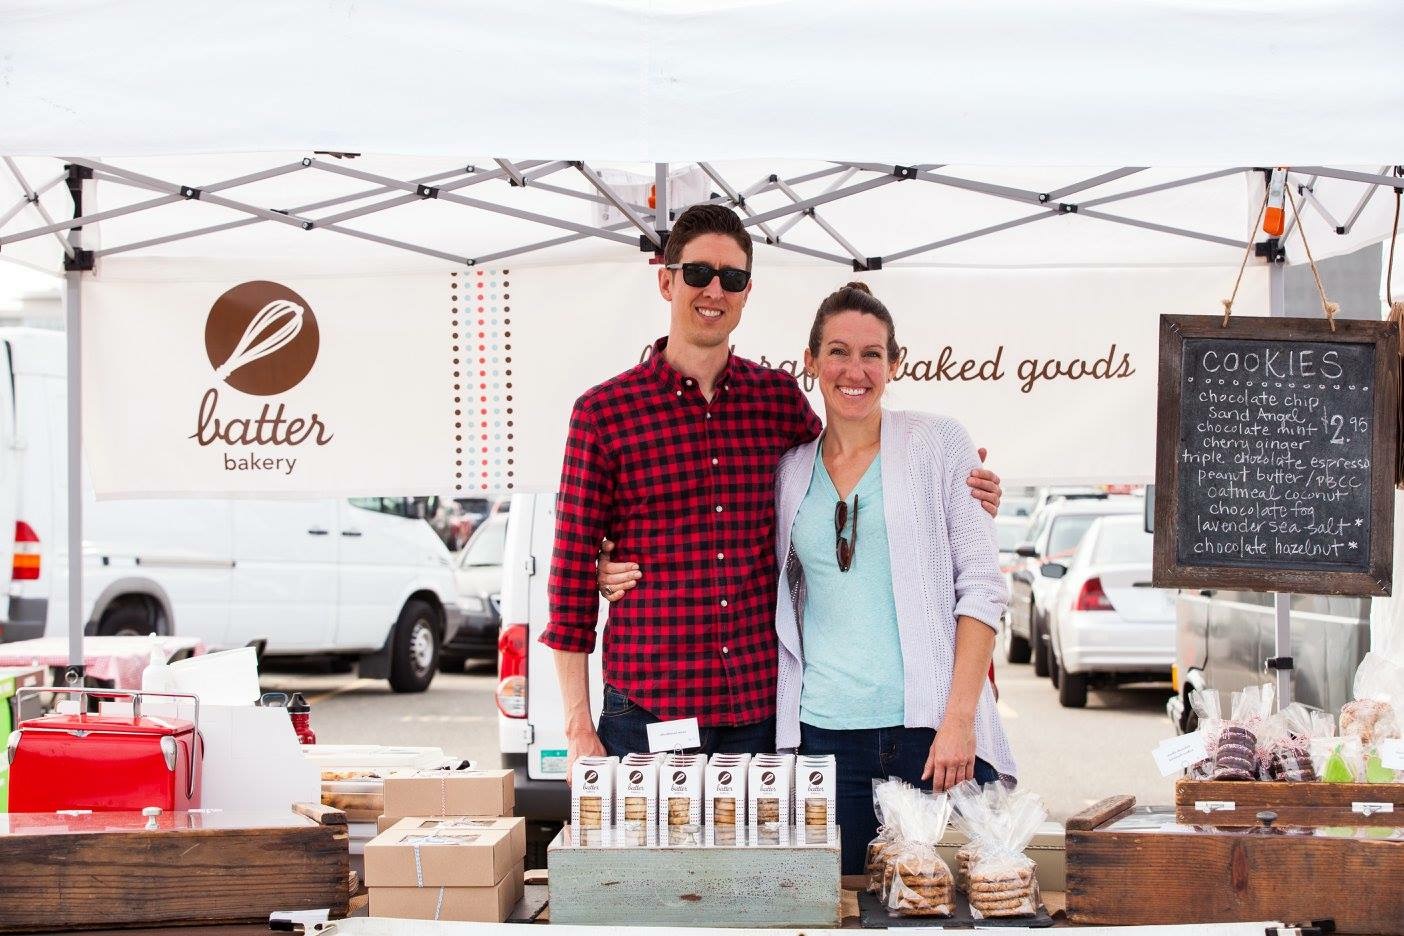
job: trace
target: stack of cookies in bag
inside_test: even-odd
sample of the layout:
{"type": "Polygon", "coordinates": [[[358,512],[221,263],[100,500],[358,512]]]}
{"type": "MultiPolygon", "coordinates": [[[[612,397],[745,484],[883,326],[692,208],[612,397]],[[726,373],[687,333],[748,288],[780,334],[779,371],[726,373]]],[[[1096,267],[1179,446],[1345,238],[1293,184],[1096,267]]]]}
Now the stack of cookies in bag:
{"type": "Polygon", "coordinates": [[[878,837],[870,845],[868,851],[869,890],[877,893],[893,916],[951,916],[955,908],[955,886],[952,872],[935,850],[950,818],[951,804],[944,794],[931,795],[896,779],[874,784],[874,794],[881,821],[878,837]]]}
{"type": "Polygon", "coordinates": [[[957,853],[956,886],[967,894],[973,919],[1007,918],[1037,914],[1039,905],[1039,891],[1033,861],[1025,855],[1025,850],[1042,822],[1048,817],[1040,797],[1030,792],[1011,792],[1001,783],[990,783],[983,788],[971,779],[951,789],[949,795],[956,813],[952,823],[970,839],[957,853]]]}

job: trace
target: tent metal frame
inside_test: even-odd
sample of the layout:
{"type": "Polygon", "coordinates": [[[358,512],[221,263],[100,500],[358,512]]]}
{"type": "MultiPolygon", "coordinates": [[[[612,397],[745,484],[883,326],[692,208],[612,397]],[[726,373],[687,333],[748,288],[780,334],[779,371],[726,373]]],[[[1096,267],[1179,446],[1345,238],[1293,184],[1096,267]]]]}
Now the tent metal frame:
{"type": "MultiPolygon", "coordinates": [[[[93,260],[267,222],[352,237],[470,267],[490,263],[589,238],[660,253],[676,207],[667,205],[668,163],[655,164],[656,209],[633,203],[586,162],[494,159],[495,170],[467,164],[418,178],[401,179],[358,169],[341,161],[312,157],[232,178],[194,186],[140,174],[98,159],[67,157],[64,172],[32,187],[14,160],[3,159],[23,193],[20,200],[0,213],[0,247],[51,234],[64,247],[67,268],[91,269],[93,260]],[[469,257],[415,241],[386,237],[347,223],[430,199],[533,223],[565,233],[554,237],[469,257]],[[92,224],[183,202],[200,201],[241,213],[245,218],[83,252],[64,233],[92,224]],[[279,176],[310,171],[366,182],[370,187],[340,196],[288,207],[262,206],[221,193],[279,176]],[[56,221],[40,199],[59,184],[88,180],[151,192],[154,198],[56,221]],[[561,210],[546,214],[468,195],[463,190],[496,182],[512,188],[531,188],[561,197],[561,210]],[[602,228],[573,219],[567,206],[577,200],[613,207],[627,220],[602,228]],[[545,180],[568,171],[586,181],[590,191],[568,188],[545,180]],[[34,209],[43,225],[14,231],[26,208],[34,209]]],[[[839,161],[824,169],[785,179],[773,173],[742,189],[705,161],[697,165],[718,189],[709,200],[736,208],[756,243],[867,271],[1038,221],[1070,215],[1208,242],[1239,250],[1248,248],[1244,240],[1149,221],[1103,210],[1104,206],[1239,174],[1264,171],[1253,167],[1230,168],[1080,200],[1072,197],[1144,171],[1146,167],[1121,167],[1048,191],[1010,187],[952,175],[939,164],[895,165],[839,161]],[[818,209],[900,181],[947,187],[1029,206],[1032,214],[879,255],[866,252],[818,209]],[[820,250],[785,239],[806,218],[821,230],[838,250],[820,250]],[[762,211],[755,209],[754,198],[772,192],[779,192],[789,203],[762,211]],[[823,190],[804,196],[797,187],[828,179],[823,190]]],[[[1349,233],[1378,188],[1400,186],[1399,167],[1383,166],[1375,173],[1312,166],[1294,168],[1291,179],[1309,210],[1317,212],[1339,235],[1349,233]],[[1323,177],[1363,184],[1366,189],[1341,221],[1316,195],[1316,182],[1323,177]]]]}
{"type": "MultiPolygon", "coordinates": [[[[98,259],[263,223],[329,232],[472,267],[590,238],[635,247],[649,255],[662,252],[676,207],[667,204],[668,163],[654,165],[655,208],[635,204],[584,161],[494,159],[496,170],[465,164],[414,179],[399,179],[354,168],[341,161],[355,155],[331,153],[336,162],[313,157],[202,185],[183,184],[137,173],[95,158],[65,157],[63,172],[33,187],[12,157],[2,159],[23,193],[20,200],[0,213],[0,246],[53,235],[65,253],[68,388],[67,405],[69,665],[65,677],[71,685],[83,680],[82,527],[82,381],[81,278],[98,259]],[[562,232],[550,238],[470,257],[348,226],[349,222],[430,199],[539,224],[562,232]],[[161,208],[184,201],[201,201],[246,215],[240,219],[89,251],[81,246],[81,228],[114,218],[161,208]],[[369,188],[288,208],[266,207],[220,194],[260,181],[308,170],[365,182],[369,188]],[[539,213],[461,194],[465,189],[500,181],[510,188],[534,188],[560,197],[562,208],[578,200],[611,206],[626,220],[606,227],[584,224],[565,216],[539,213]],[[154,197],[105,211],[84,212],[84,188],[101,182],[154,193],[154,197]],[[75,205],[72,219],[56,222],[40,198],[65,182],[75,205]],[[592,190],[583,192],[542,180],[573,170],[592,190]],[[42,225],[5,234],[28,207],[40,217],[42,225]]],[[[1266,171],[1255,167],[1229,168],[1076,201],[1069,198],[1144,171],[1145,167],[1120,167],[1048,191],[1014,188],[939,172],[941,164],[894,165],[844,162],[787,179],[771,173],[746,188],[738,188],[709,163],[697,165],[719,190],[709,201],[737,209],[756,243],[869,272],[961,243],[1033,223],[1071,215],[1246,250],[1249,242],[1102,211],[1100,207],[1244,173],[1266,171]],[[903,182],[943,186],[1029,206],[1030,214],[878,256],[865,253],[817,209],[890,185],[903,182]],[[807,218],[843,253],[819,250],[784,239],[807,218]],[[751,200],[778,191],[789,203],[757,212],[751,200]],[[830,179],[817,194],[802,195],[796,187],[830,179]]],[[[1316,211],[1339,234],[1348,234],[1380,188],[1404,188],[1404,166],[1385,166],[1372,173],[1318,166],[1294,167],[1288,175],[1308,210],[1316,211]],[[1342,222],[1321,201],[1314,188],[1321,177],[1359,183],[1366,188],[1342,222]]],[[[1282,270],[1280,245],[1270,241],[1258,252],[1270,262],[1270,311],[1281,315],[1282,270]]],[[[1286,596],[1276,597],[1277,641],[1282,644],[1288,621],[1286,596]]]]}

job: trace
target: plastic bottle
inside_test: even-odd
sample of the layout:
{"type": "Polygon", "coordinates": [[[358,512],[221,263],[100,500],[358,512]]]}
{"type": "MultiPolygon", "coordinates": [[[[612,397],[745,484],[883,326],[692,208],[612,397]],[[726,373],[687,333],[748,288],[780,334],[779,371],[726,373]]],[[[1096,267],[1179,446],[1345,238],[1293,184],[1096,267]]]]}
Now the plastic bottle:
{"type": "Polygon", "coordinates": [[[143,670],[141,680],[141,689],[146,692],[168,692],[171,688],[171,681],[166,653],[160,644],[157,636],[153,634],[151,639],[149,663],[143,670]]]}
{"type": "Polygon", "coordinates": [[[1286,172],[1282,166],[1272,170],[1268,188],[1268,199],[1265,209],[1262,227],[1264,232],[1273,237],[1279,237],[1285,232],[1285,194],[1286,172]]]}
{"type": "Polygon", "coordinates": [[[316,744],[316,737],[310,725],[310,706],[301,692],[294,692],[287,706],[293,728],[300,744],[316,744]]]}

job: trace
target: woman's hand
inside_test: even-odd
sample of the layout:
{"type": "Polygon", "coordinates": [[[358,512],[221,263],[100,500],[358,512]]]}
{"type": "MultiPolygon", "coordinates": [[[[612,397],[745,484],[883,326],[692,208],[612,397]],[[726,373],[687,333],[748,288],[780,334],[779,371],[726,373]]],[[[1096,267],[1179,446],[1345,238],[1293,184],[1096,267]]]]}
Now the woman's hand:
{"type": "Polygon", "coordinates": [[[641,572],[637,563],[621,563],[608,560],[615,544],[607,539],[602,541],[597,563],[597,586],[601,594],[611,603],[618,601],[629,590],[633,588],[641,577],[641,572]]]}
{"type": "MultiPolygon", "coordinates": [[[[996,516],[1002,497],[1002,490],[999,476],[988,469],[979,468],[973,470],[966,480],[973,497],[980,501],[981,505],[991,517],[996,516]]],[[[977,453],[983,464],[988,451],[982,447],[977,453]]]]}
{"type": "Polygon", "coordinates": [[[974,776],[976,749],[973,721],[963,722],[947,717],[938,731],[932,745],[921,777],[923,781],[931,779],[933,790],[938,792],[946,790],[974,776]]]}

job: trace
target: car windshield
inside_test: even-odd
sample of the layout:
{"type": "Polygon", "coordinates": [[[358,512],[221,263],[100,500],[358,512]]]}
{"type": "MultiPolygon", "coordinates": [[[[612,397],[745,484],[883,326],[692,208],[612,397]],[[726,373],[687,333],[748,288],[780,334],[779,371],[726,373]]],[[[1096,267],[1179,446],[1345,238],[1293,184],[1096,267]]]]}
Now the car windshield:
{"type": "Polygon", "coordinates": [[[1016,522],[1008,522],[1001,519],[996,525],[998,548],[999,552],[1013,552],[1019,543],[1024,542],[1028,527],[1027,523],[1021,519],[1016,522]]]}
{"type": "Polygon", "coordinates": [[[506,523],[492,523],[483,527],[472,538],[465,548],[462,563],[463,567],[502,566],[506,527],[506,523]]]}
{"type": "Polygon", "coordinates": [[[1046,557],[1050,561],[1066,560],[1075,551],[1083,535],[1093,521],[1097,519],[1097,515],[1071,515],[1056,518],[1053,522],[1046,557]]]}
{"type": "Polygon", "coordinates": [[[1031,497],[1019,497],[1004,497],[1001,501],[998,511],[999,518],[1009,517],[1026,518],[1030,517],[1036,504],[1036,499],[1031,497]]]}
{"type": "Polygon", "coordinates": [[[1104,522],[1098,536],[1092,561],[1100,565],[1106,564],[1129,563],[1150,564],[1152,560],[1153,536],[1145,532],[1143,521],[1139,517],[1133,522],[1104,522]]]}

